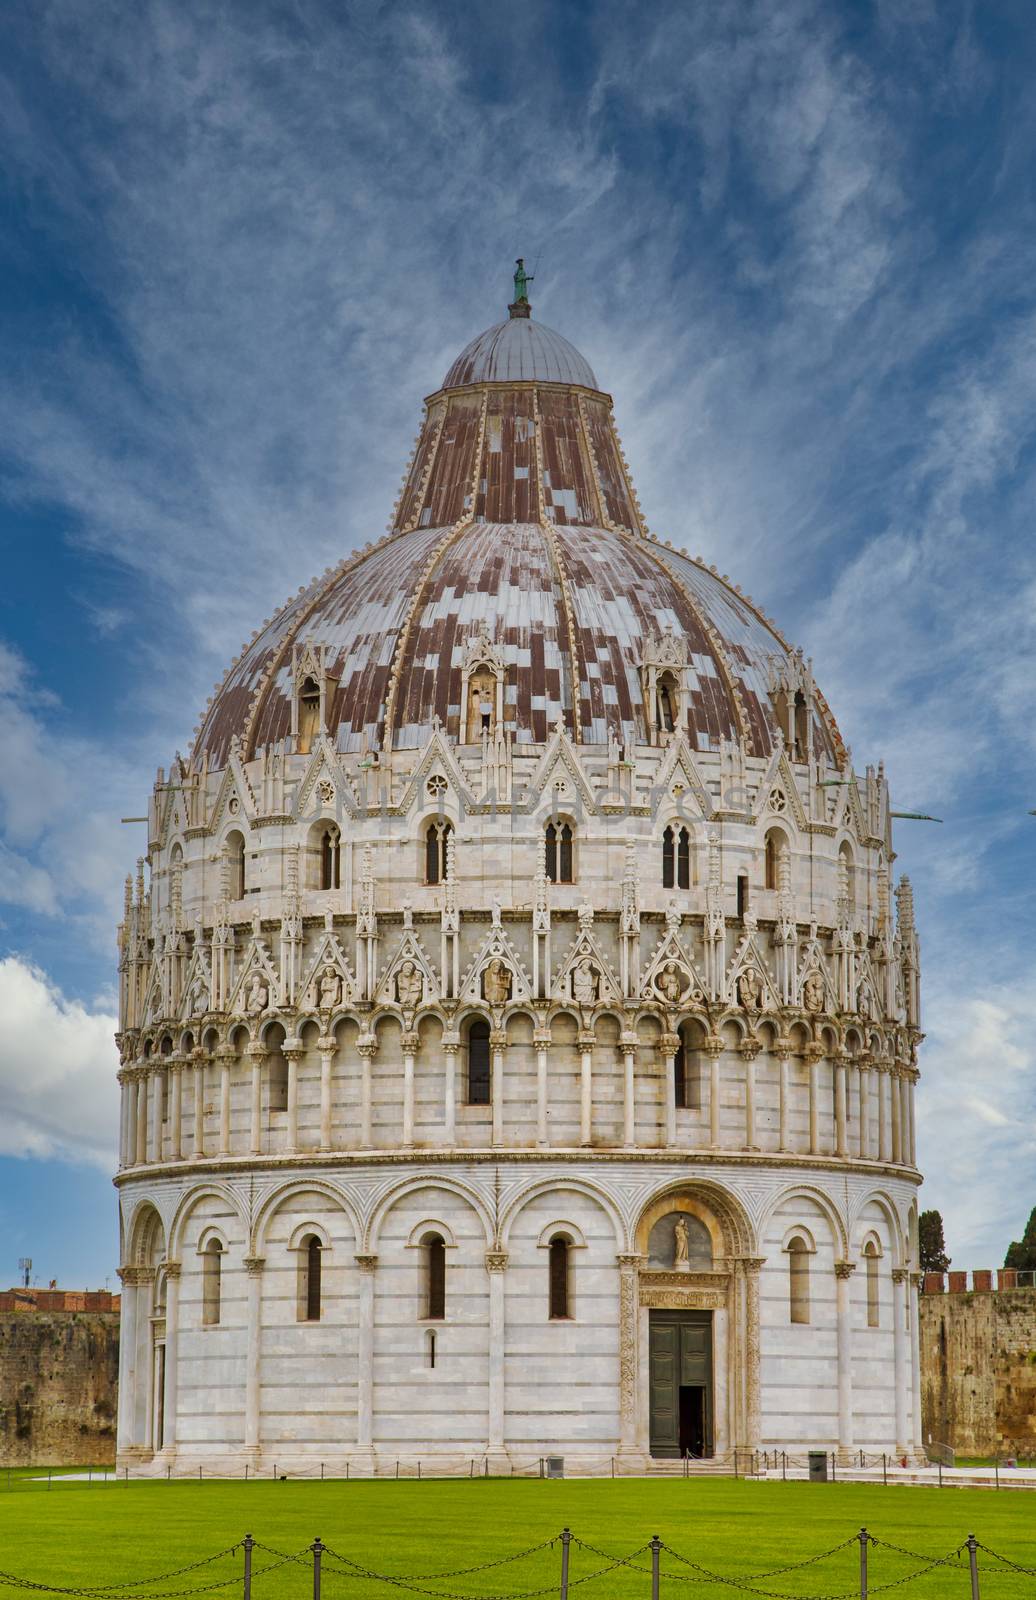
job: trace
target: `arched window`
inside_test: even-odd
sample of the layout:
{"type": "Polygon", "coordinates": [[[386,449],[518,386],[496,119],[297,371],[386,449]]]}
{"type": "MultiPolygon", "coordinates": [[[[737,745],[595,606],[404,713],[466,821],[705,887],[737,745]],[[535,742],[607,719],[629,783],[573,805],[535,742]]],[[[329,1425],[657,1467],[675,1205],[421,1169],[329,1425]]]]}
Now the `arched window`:
{"type": "Polygon", "coordinates": [[[794,1236],[787,1246],[789,1262],[789,1303],[791,1323],[808,1324],[810,1320],[809,1255],[808,1243],[800,1236],[794,1236]]]}
{"type": "Polygon", "coordinates": [[[225,857],[227,863],[228,895],[229,900],[239,900],[245,896],[245,845],[243,835],[236,830],[227,835],[224,847],[225,857]]]}
{"type": "Polygon", "coordinates": [[[491,732],[494,726],[497,683],[495,672],[487,665],[483,664],[474,668],[468,680],[468,694],[466,742],[477,743],[483,735],[491,732]]]}
{"type": "Polygon", "coordinates": [[[443,1320],[445,1316],[446,1268],[445,1242],[440,1234],[428,1234],[423,1241],[425,1280],[425,1302],[424,1315],[427,1320],[443,1320]]]}
{"type": "Polygon", "coordinates": [[[475,1017],[469,1026],[467,1038],[467,1103],[471,1105],[489,1105],[491,1101],[490,1026],[485,1018],[475,1017]]]}
{"type": "Polygon", "coordinates": [[[320,717],[320,685],[311,677],[306,677],[299,692],[298,738],[298,749],[301,754],[309,753],[319,733],[320,717]]]}
{"type": "Polygon", "coordinates": [[[675,1103],[678,1108],[701,1109],[701,1071],[700,1052],[692,1046],[690,1031],[687,1024],[682,1024],[678,1030],[679,1045],[674,1058],[674,1079],[675,1103]]]}
{"type": "Polygon", "coordinates": [[[690,836],[687,828],[668,825],[663,833],[662,844],[662,884],[664,888],[673,888],[688,889],[690,885],[690,836]]]}
{"type": "Polygon", "coordinates": [[[545,831],[545,867],[547,879],[555,883],[570,883],[574,882],[573,867],[573,829],[568,822],[549,822],[545,831]]]}
{"type": "Polygon", "coordinates": [[[864,1245],[864,1255],[866,1283],[867,1327],[880,1327],[880,1304],[879,1259],[877,1248],[872,1240],[864,1245]]]}
{"type": "Polygon", "coordinates": [[[853,855],[848,842],[844,841],[839,848],[839,884],[838,888],[839,898],[845,901],[850,911],[855,911],[855,877],[853,855]]]}
{"type": "Polygon", "coordinates": [[[340,885],[340,870],[341,840],[338,827],[330,823],[323,831],[321,837],[321,888],[325,890],[338,889],[340,885]]]}
{"type": "Polygon", "coordinates": [[[808,724],[808,708],[805,696],[802,691],[797,690],[794,697],[794,758],[799,762],[808,760],[809,735],[808,724]]]}
{"type": "Polygon", "coordinates": [[[269,1029],[266,1039],[269,1097],[269,1111],[274,1112],[286,1111],[288,1102],[288,1062],[282,1051],[285,1038],[284,1028],[278,1023],[269,1029]]]}
{"type": "Polygon", "coordinates": [[[219,1240],[214,1238],[207,1243],[202,1254],[202,1323],[206,1326],[219,1325],[221,1318],[221,1269],[223,1246],[219,1240]]]}
{"type": "Polygon", "coordinates": [[[766,890],[775,890],[779,888],[779,866],[780,852],[783,842],[783,837],[778,829],[772,829],[767,832],[765,839],[765,872],[764,881],[766,890]]]}
{"type": "Polygon", "coordinates": [[[673,732],[675,727],[677,716],[677,696],[676,681],[671,673],[666,672],[660,675],[656,682],[656,696],[655,719],[656,730],[660,732],[673,732]]]}
{"type": "Polygon", "coordinates": [[[316,1235],[308,1235],[302,1242],[298,1252],[298,1320],[314,1322],[321,1319],[322,1244],[316,1235]]]}
{"type": "Polygon", "coordinates": [[[569,1286],[571,1241],[564,1235],[559,1234],[551,1238],[549,1246],[549,1319],[567,1319],[571,1316],[569,1286]]]}
{"type": "Polygon", "coordinates": [[[425,882],[430,885],[436,885],[445,881],[447,866],[447,842],[452,832],[452,824],[447,820],[440,818],[431,820],[427,827],[425,837],[425,882]]]}

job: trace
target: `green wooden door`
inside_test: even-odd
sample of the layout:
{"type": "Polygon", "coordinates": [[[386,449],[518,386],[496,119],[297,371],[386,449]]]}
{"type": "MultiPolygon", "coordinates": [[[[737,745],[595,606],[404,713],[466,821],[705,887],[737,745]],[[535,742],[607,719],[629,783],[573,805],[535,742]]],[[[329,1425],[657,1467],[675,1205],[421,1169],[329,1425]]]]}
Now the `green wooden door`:
{"type": "MultiPolygon", "coordinates": [[[[650,1448],[652,1455],[678,1457],[681,1453],[681,1387],[702,1390],[702,1415],[704,1419],[704,1440],[697,1443],[697,1449],[711,1453],[712,1415],[712,1314],[708,1312],[656,1311],[649,1312],[649,1362],[650,1448]]],[[[685,1439],[684,1448],[695,1448],[685,1439]]]]}

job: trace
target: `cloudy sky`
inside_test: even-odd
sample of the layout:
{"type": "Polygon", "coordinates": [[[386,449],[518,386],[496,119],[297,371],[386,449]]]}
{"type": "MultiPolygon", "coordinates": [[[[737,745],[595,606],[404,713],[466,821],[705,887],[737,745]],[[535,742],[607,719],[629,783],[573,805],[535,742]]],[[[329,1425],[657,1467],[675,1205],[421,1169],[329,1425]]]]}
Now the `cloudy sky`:
{"type": "Polygon", "coordinates": [[[919,1121],[925,1204],[942,1208],[956,1265],[997,1265],[1036,1200],[1036,986],[1033,906],[1036,572],[1036,239],[1034,193],[1036,26],[1025,0],[724,0],[724,4],[398,5],[369,0],[12,0],[0,70],[0,1253],[0,1284],[31,1254],[40,1281],[101,1284],[115,1269],[113,927],[143,830],[118,818],[142,813],[155,768],[184,748],[213,683],[249,634],[300,582],[383,531],[421,408],[460,345],[503,314],[516,254],[535,271],[534,314],[576,343],[610,391],[649,525],[735,576],[807,651],[860,766],[884,757],[898,805],[946,819],[898,826],[899,866],[914,877],[923,939],[926,1025],[919,1121]]]}

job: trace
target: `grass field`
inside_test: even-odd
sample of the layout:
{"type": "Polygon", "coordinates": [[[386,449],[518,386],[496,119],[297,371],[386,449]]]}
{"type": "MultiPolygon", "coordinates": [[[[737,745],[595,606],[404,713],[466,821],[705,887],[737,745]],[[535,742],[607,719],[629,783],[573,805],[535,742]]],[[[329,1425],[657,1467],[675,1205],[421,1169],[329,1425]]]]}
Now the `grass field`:
{"type": "MultiPolygon", "coordinates": [[[[316,1536],[367,1569],[390,1575],[419,1574],[419,1593],[470,1597],[557,1594],[559,1547],[543,1549],[518,1562],[456,1577],[428,1578],[517,1553],[570,1527],[576,1536],[612,1555],[631,1553],[657,1532],[670,1547],[758,1593],[795,1597],[858,1594],[858,1545],[802,1569],[764,1577],[766,1570],[822,1553],[866,1526],[874,1535],[931,1557],[949,1554],[969,1533],[1021,1564],[1036,1568],[1036,1494],[860,1485],[693,1480],[311,1482],[82,1484],[55,1479],[51,1490],[20,1477],[0,1492],[1,1568],[8,1575],[57,1586],[134,1586],[135,1595],[183,1593],[234,1579],[228,1588],[205,1588],[205,1600],[239,1596],[240,1552],[167,1582],[140,1582],[219,1551],[250,1533],[280,1553],[298,1551],[316,1536]]],[[[311,1568],[288,1564],[263,1579],[261,1568],[274,1557],[255,1552],[254,1600],[308,1600],[312,1590],[311,1568]]],[[[966,1558],[893,1590],[907,1599],[967,1600],[971,1593],[966,1558]]],[[[649,1557],[635,1556],[640,1573],[622,1567],[573,1589],[573,1600],[650,1595],[649,1557]]],[[[325,1557],[322,1600],[360,1600],[404,1595],[406,1588],[350,1574],[325,1557]]],[[[1036,1578],[998,1568],[985,1553],[980,1555],[982,1595],[1013,1600],[1036,1596],[1036,1578]]],[[[735,1595],[745,1590],[706,1582],[662,1552],[663,1596],[735,1595]],[[683,1573],[689,1581],[666,1580],[666,1570],[683,1573]]],[[[870,1548],[871,1592],[914,1571],[919,1564],[885,1548],[870,1548]]],[[[607,1562],[572,1544],[571,1579],[581,1579],[607,1562]]],[[[15,1593],[0,1577],[0,1594],[15,1593]]]]}

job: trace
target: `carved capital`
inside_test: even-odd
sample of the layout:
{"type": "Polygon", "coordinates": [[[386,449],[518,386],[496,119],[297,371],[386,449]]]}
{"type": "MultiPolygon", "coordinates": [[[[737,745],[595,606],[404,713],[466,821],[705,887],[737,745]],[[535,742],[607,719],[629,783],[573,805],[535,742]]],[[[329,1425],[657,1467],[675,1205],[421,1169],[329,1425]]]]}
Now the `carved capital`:
{"type": "Polygon", "coordinates": [[[535,1029],[533,1036],[533,1043],[537,1050],[545,1050],[549,1048],[551,1041],[551,1035],[549,1030],[535,1029]]]}
{"type": "Polygon", "coordinates": [[[642,1260],[642,1256],[638,1253],[619,1253],[616,1258],[620,1271],[624,1273],[632,1273],[638,1269],[642,1260]]]}
{"type": "Polygon", "coordinates": [[[265,1266],[265,1258],[261,1257],[245,1257],[243,1263],[249,1277],[258,1277],[262,1272],[265,1266]]]}
{"type": "Polygon", "coordinates": [[[490,1045],[495,1050],[505,1050],[507,1043],[507,1037],[506,1030],[502,1028],[492,1028],[490,1035],[490,1045]]]}
{"type": "Polygon", "coordinates": [[[910,1276],[909,1270],[904,1267],[894,1267],[891,1272],[891,1276],[893,1283],[897,1285],[907,1282],[910,1276]]]}
{"type": "Polygon", "coordinates": [[[298,1062],[302,1059],[305,1053],[303,1047],[299,1044],[289,1044],[286,1042],[281,1048],[281,1052],[286,1060],[298,1062]]]}
{"type": "Polygon", "coordinates": [[[358,1267],[361,1272],[367,1274],[373,1274],[376,1269],[378,1261],[377,1254],[364,1253],[362,1254],[356,1254],[355,1259],[358,1267]]]}
{"type": "Polygon", "coordinates": [[[321,1035],[316,1042],[318,1050],[322,1056],[333,1056],[337,1049],[337,1040],[332,1036],[321,1035]]]}
{"type": "Polygon", "coordinates": [[[402,1050],[405,1055],[416,1055],[419,1049],[420,1043],[420,1038],[419,1033],[415,1030],[406,1030],[401,1035],[401,1046],[402,1050]]]}
{"type": "Polygon", "coordinates": [[[180,1261],[167,1261],[165,1264],[165,1274],[167,1278],[174,1279],[178,1279],[181,1275],[182,1267],[180,1261]]]}
{"type": "Polygon", "coordinates": [[[826,1053],[825,1047],[820,1041],[811,1041],[804,1046],[802,1053],[803,1058],[807,1063],[812,1064],[818,1062],[825,1057],[826,1053]]]}
{"type": "Polygon", "coordinates": [[[485,1258],[486,1270],[491,1273],[503,1272],[507,1268],[509,1257],[507,1251],[486,1251],[485,1258]]]}
{"type": "Polygon", "coordinates": [[[450,1054],[456,1054],[460,1048],[461,1042],[461,1038],[459,1033],[455,1031],[443,1032],[441,1042],[441,1046],[444,1051],[450,1054]]]}
{"type": "Polygon", "coordinates": [[[773,1049],[775,1055],[781,1059],[786,1059],[791,1057],[795,1052],[794,1043],[789,1037],[781,1036],[774,1040],[773,1049]]]}
{"type": "Polygon", "coordinates": [[[591,1030],[580,1030],[577,1035],[577,1043],[580,1050],[584,1052],[591,1051],[595,1046],[596,1038],[595,1033],[591,1030]]]}
{"type": "Polygon", "coordinates": [[[357,1041],[356,1048],[357,1052],[360,1056],[373,1060],[378,1051],[378,1042],[375,1037],[367,1036],[363,1036],[357,1041]]]}
{"type": "Polygon", "coordinates": [[[126,1265],[118,1269],[118,1275],[124,1286],[133,1288],[142,1286],[153,1282],[155,1277],[155,1268],[150,1266],[132,1265],[126,1265]]]}
{"type": "Polygon", "coordinates": [[[742,1041],[739,1047],[739,1051],[743,1059],[750,1062],[757,1057],[762,1047],[762,1041],[755,1037],[746,1036],[742,1041]]]}
{"type": "Polygon", "coordinates": [[[726,1047],[726,1042],[721,1035],[708,1034],[702,1042],[702,1048],[708,1056],[718,1058],[723,1052],[726,1047]]]}
{"type": "Polygon", "coordinates": [[[619,1045],[624,1053],[635,1052],[639,1044],[639,1040],[638,1035],[634,1032],[624,1032],[620,1034],[619,1045]]]}
{"type": "Polygon", "coordinates": [[[663,1056],[668,1058],[676,1055],[680,1047],[680,1040],[679,1035],[671,1032],[665,1032],[658,1038],[658,1047],[663,1056]]]}
{"type": "Polygon", "coordinates": [[[846,1260],[836,1260],[834,1264],[834,1269],[836,1278],[846,1280],[850,1279],[855,1269],[855,1264],[846,1260]]]}

